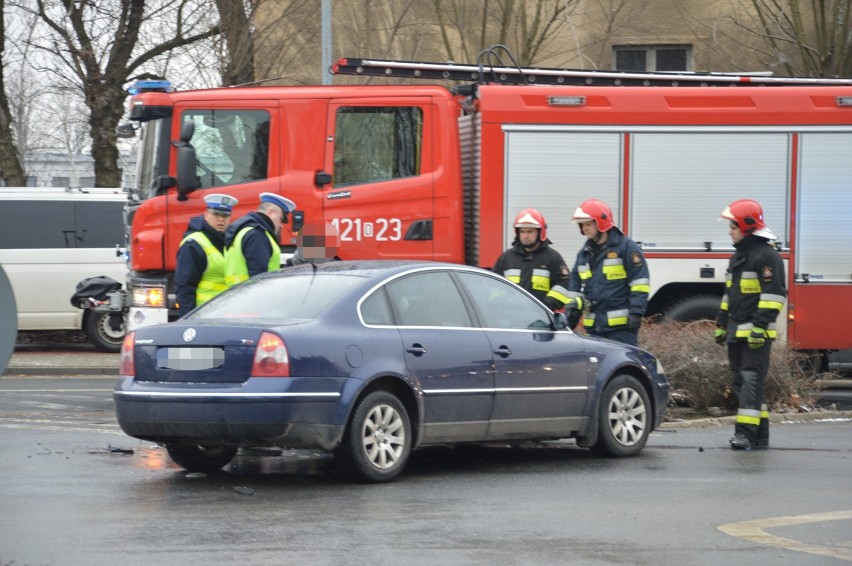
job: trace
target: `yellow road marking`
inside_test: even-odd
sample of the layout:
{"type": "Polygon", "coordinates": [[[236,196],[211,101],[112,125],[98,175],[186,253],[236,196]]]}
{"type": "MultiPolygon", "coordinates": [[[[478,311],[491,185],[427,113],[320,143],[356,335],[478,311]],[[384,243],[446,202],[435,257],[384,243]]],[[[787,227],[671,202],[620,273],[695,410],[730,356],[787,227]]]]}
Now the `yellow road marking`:
{"type": "Polygon", "coordinates": [[[790,550],[831,557],[852,562],[852,548],[843,548],[808,544],[800,541],[775,536],[768,533],[765,529],[820,522],[852,519],[852,510],[809,514],[794,516],[787,516],[725,524],[717,527],[717,529],[729,535],[764,545],[778,547],[790,550]]]}

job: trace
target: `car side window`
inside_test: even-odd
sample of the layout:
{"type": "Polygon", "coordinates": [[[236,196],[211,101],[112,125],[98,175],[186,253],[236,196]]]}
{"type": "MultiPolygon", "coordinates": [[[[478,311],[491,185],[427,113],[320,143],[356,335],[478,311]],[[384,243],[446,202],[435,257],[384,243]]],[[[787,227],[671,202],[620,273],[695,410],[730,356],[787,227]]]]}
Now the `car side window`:
{"type": "Polygon", "coordinates": [[[546,329],[551,327],[550,316],[546,308],[535,300],[525,294],[509,282],[496,277],[468,272],[461,272],[458,276],[467,290],[482,318],[484,327],[492,328],[513,329],[546,329]]]}
{"type": "Polygon", "coordinates": [[[379,289],[368,297],[363,301],[360,308],[362,318],[365,324],[376,325],[393,325],[393,317],[384,291],[379,289]]]}
{"type": "Polygon", "coordinates": [[[473,323],[459,291],[449,273],[441,271],[431,271],[418,273],[393,281],[387,285],[387,292],[400,326],[472,327],[473,323]]]}

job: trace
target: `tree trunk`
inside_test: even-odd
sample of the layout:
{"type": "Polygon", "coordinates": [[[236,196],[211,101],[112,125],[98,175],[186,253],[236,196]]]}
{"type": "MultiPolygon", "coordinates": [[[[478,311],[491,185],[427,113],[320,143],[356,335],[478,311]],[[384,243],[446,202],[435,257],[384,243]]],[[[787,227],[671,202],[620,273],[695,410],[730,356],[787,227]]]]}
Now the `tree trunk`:
{"type": "Polygon", "coordinates": [[[6,96],[5,82],[3,71],[5,64],[3,56],[4,48],[3,39],[5,39],[5,2],[0,0],[0,178],[9,186],[24,186],[26,182],[24,171],[19,156],[12,132],[12,118],[10,114],[8,100],[6,96]]]}

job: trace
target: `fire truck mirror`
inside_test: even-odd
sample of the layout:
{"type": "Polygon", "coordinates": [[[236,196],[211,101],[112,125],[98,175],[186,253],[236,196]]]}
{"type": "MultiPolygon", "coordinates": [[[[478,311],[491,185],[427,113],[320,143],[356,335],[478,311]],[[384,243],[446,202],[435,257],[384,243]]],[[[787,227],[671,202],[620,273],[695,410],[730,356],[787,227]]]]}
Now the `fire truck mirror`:
{"type": "Polygon", "coordinates": [[[302,229],[304,222],[304,211],[299,210],[295,210],[291,213],[292,221],[292,226],[291,230],[294,234],[302,229]]]}
{"type": "Polygon", "coordinates": [[[191,144],[187,143],[177,149],[177,182],[178,200],[183,201],[187,200],[187,195],[196,190],[200,185],[200,181],[197,174],[196,163],[196,154],[195,149],[191,144]]]}
{"type": "Polygon", "coordinates": [[[318,187],[322,187],[330,183],[332,179],[332,175],[326,172],[318,171],[315,177],[315,183],[318,187]]]}
{"type": "Polygon", "coordinates": [[[181,126],[180,135],[179,140],[185,144],[189,144],[191,140],[194,133],[194,122],[190,120],[185,122],[181,126]]]}

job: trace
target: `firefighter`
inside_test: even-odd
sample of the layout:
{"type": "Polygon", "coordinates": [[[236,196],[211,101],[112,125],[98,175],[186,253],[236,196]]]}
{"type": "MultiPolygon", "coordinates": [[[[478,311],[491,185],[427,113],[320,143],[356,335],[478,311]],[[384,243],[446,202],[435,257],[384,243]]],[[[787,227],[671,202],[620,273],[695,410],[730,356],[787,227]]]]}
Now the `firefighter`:
{"type": "Polygon", "coordinates": [[[551,247],[552,243],[547,237],[547,224],[542,214],[534,208],[526,208],[518,213],[513,224],[516,235],[511,247],[500,256],[492,270],[525,289],[555,311],[562,310],[568,300],[567,285],[570,272],[561,254],[551,247]]]}
{"type": "Polygon", "coordinates": [[[742,199],[734,202],[724,209],[718,220],[729,223],[729,233],[734,245],[735,251],[729,262],[726,278],[726,288],[716,320],[715,339],[718,344],[727,344],[733,389],[739,399],[734,435],[730,440],[730,448],[742,450],[767,447],[769,443],[769,427],[768,410],[765,400],[765,381],[768,371],[772,341],[777,337],[776,320],[786,300],[785,274],[782,259],[770,240],[778,239],[765,224],[761,206],[754,200],[742,199]]]}
{"type": "Polygon", "coordinates": [[[611,209],[603,202],[596,199],[590,199],[583,202],[576,210],[572,218],[572,223],[577,223],[581,234],[588,239],[578,254],[570,279],[568,297],[569,325],[573,328],[582,317],[586,332],[636,346],[642,318],[647,309],[650,283],[648,267],[640,247],[616,227],[611,209]]]}
{"type": "Polygon", "coordinates": [[[230,226],[225,236],[226,251],[225,258],[225,281],[229,287],[258,274],[281,269],[281,257],[279,239],[280,231],[283,224],[288,222],[288,216],[296,207],[294,202],[282,196],[273,193],[265,192],[260,194],[260,203],[256,211],[247,214],[230,226]]]}
{"type": "Polygon", "coordinates": [[[208,301],[227,288],[225,284],[224,234],[229,225],[233,207],[238,204],[238,200],[230,195],[220,194],[212,194],[204,197],[206,208],[203,215],[191,218],[183,238],[179,245],[175,274],[176,293],[178,313],[182,316],[208,301]]]}

